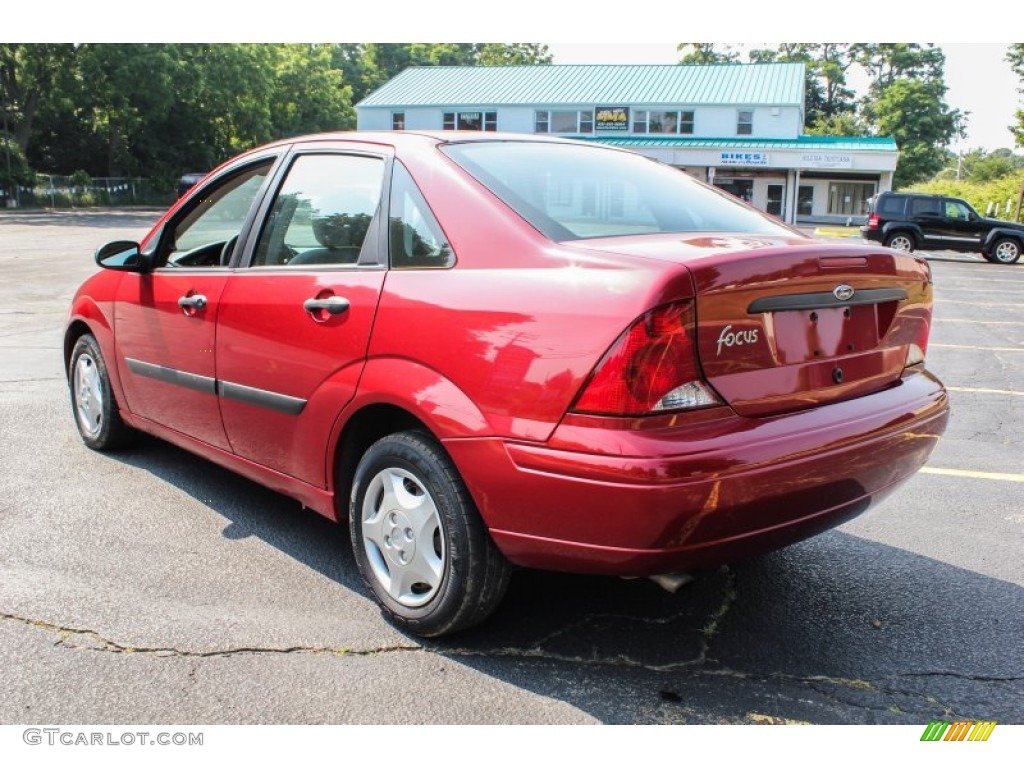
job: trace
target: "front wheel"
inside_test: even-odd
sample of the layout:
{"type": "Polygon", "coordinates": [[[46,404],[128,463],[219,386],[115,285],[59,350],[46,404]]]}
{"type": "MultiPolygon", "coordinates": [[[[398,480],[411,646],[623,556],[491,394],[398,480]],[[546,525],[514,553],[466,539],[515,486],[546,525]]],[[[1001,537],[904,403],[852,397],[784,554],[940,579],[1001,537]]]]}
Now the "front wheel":
{"type": "Polygon", "coordinates": [[[897,232],[888,236],[885,241],[885,245],[892,249],[908,253],[913,252],[915,247],[915,241],[913,236],[905,232],[897,232]]]}
{"type": "Polygon", "coordinates": [[[108,371],[97,341],[92,335],[86,334],[78,339],[73,349],[69,365],[69,384],[73,411],[78,430],[85,444],[92,449],[101,451],[119,448],[129,444],[135,435],[135,431],[122,421],[112,390],[108,371]]]}
{"type": "Polygon", "coordinates": [[[349,514],[352,546],[363,579],[391,621],[403,629],[424,637],[436,637],[466,629],[488,618],[503,598],[511,567],[493,543],[480,516],[451,459],[434,439],[423,432],[409,431],[390,435],[375,442],[362,457],[355,474],[349,514]]]}
{"type": "Polygon", "coordinates": [[[994,245],[991,252],[993,263],[1010,264],[1015,263],[1020,259],[1021,253],[1021,245],[1019,241],[1009,238],[1004,238],[997,241],[994,245]]]}

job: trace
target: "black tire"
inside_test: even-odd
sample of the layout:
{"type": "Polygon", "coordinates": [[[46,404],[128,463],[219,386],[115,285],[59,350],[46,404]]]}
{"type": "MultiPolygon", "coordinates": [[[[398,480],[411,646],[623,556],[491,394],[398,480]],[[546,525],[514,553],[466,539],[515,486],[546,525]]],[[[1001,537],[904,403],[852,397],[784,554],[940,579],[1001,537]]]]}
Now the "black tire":
{"type": "Polygon", "coordinates": [[[406,431],[381,438],[366,451],[356,469],[349,512],[352,546],[362,578],[391,621],[404,630],[423,637],[436,637],[464,630],[485,620],[501,602],[508,584],[511,567],[494,544],[454,464],[437,441],[424,432],[406,431]]]}
{"type": "Polygon", "coordinates": [[[113,450],[130,445],[137,433],[122,421],[119,409],[112,390],[108,370],[96,339],[92,335],[86,334],[79,338],[73,349],[69,364],[68,378],[73,416],[80,435],[87,446],[98,451],[113,450]]]}
{"type": "Polygon", "coordinates": [[[903,231],[896,231],[887,235],[884,242],[885,246],[903,252],[909,253],[914,251],[916,247],[916,239],[911,232],[903,231]]]}
{"type": "Polygon", "coordinates": [[[1001,238],[994,243],[990,252],[990,256],[989,260],[998,264],[1012,264],[1018,262],[1021,256],[1021,242],[1012,238],[1001,238]]]}

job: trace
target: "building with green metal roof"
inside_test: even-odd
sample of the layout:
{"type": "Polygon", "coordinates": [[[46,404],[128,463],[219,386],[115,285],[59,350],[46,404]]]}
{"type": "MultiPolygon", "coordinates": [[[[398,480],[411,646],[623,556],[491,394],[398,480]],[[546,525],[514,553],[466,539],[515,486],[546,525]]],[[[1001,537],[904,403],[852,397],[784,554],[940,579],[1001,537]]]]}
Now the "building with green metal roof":
{"type": "Polygon", "coordinates": [[[473,130],[549,134],[623,147],[665,162],[722,188],[787,221],[800,223],[856,220],[864,216],[867,198],[890,188],[898,156],[894,140],[884,137],[824,137],[803,135],[805,68],[803,63],[680,65],[531,65],[500,67],[415,67],[407,69],[356,104],[359,130],[473,130]]]}

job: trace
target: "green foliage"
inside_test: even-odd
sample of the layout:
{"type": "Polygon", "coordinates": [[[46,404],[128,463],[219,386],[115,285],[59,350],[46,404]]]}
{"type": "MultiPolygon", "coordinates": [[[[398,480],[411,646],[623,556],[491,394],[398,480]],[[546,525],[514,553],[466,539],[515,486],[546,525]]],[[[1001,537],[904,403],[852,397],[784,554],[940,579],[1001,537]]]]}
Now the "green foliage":
{"type": "Polygon", "coordinates": [[[894,138],[901,153],[893,185],[899,188],[931,177],[945,165],[945,150],[957,129],[957,113],[950,110],[940,98],[945,89],[921,80],[899,79],[879,90],[876,98],[865,105],[865,112],[877,134],[894,138]]]}
{"type": "Polygon", "coordinates": [[[854,93],[846,86],[846,73],[855,60],[850,45],[831,43],[782,43],[775,49],[758,49],[750,51],[749,58],[754,63],[775,62],[802,62],[806,64],[805,100],[805,126],[809,132],[818,135],[862,135],[863,128],[855,133],[844,132],[846,127],[853,123],[855,112],[854,93]]]}
{"type": "MultiPolygon", "coordinates": [[[[354,88],[355,104],[366,94],[377,88],[408,67],[417,66],[443,66],[541,64],[551,63],[551,56],[546,45],[527,43],[426,43],[394,44],[375,43],[362,46],[364,55],[361,67],[362,89],[354,88]]],[[[352,52],[346,51],[345,56],[351,60],[352,52]]]]}
{"type": "Polygon", "coordinates": [[[868,136],[869,128],[859,116],[852,112],[845,112],[831,116],[820,115],[813,124],[804,129],[807,135],[831,136],[868,136]]]}
{"type": "Polygon", "coordinates": [[[946,159],[946,149],[954,137],[964,131],[967,116],[945,104],[944,55],[939,48],[914,44],[862,44],[852,45],[853,57],[873,76],[868,94],[861,103],[861,115],[872,134],[893,137],[900,151],[899,163],[894,178],[894,186],[899,188],[930,178],[942,168],[946,159]]]}
{"type": "Polygon", "coordinates": [[[974,149],[960,157],[949,152],[946,166],[937,174],[934,180],[957,180],[958,174],[961,180],[983,183],[999,179],[1012,174],[1020,175],[1024,170],[1024,157],[1014,154],[1010,149],[1002,148],[991,152],[981,149],[974,149]]]}
{"type": "Polygon", "coordinates": [[[987,182],[946,180],[935,180],[925,183],[916,184],[910,187],[910,191],[947,195],[967,200],[978,212],[984,216],[990,202],[995,203],[1000,207],[996,218],[1006,218],[1005,207],[1007,200],[1011,201],[1011,209],[1010,218],[1012,218],[1024,178],[1024,174],[1018,173],[987,182]]]}
{"type": "MultiPolygon", "coordinates": [[[[1017,90],[1024,94],[1024,43],[1016,43],[1009,46],[1006,56],[1006,60],[1011,64],[1011,67],[1021,80],[1023,86],[1017,90]]],[[[1015,115],[1016,124],[1009,127],[1014,136],[1016,145],[1019,146],[1024,146],[1024,109],[1018,109],[1015,115]]]]}
{"type": "MultiPolygon", "coordinates": [[[[31,185],[34,180],[34,175],[21,148],[13,138],[0,132],[0,188],[10,192],[14,184],[25,186],[31,185]],[[10,173],[8,169],[8,160],[10,164],[10,173]]],[[[1,208],[5,203],[0,203],[1,208]]]]}
{"type": "MultiPolygon", "coordinates": [[[[408,66],[475,64],[494,65],[551,63],[547,46],[532,43],[288,44],[0,44],[0,103],[5,105],[13,139],[12,162],[30,185],[31,167],[60,175],[79,170],[94,176],[147,176],[158,189],[171,189],[181,173],[208,170],[237,153],[280,137],[355,128],[354,102],[408,66]]],[[[0,181],[6,178],[6,164],[0,166],[0,181]]]]}
{"type": "Polygon", "coordinates": [[[699,65],[733,63],[738,60],[738,54],[730,49],[728,45],[720,46],[721,50],[716,50],[716,45],[711,43],[679,43],[676,50],[684,54],[678,63],[686,65],[699,65]]]}

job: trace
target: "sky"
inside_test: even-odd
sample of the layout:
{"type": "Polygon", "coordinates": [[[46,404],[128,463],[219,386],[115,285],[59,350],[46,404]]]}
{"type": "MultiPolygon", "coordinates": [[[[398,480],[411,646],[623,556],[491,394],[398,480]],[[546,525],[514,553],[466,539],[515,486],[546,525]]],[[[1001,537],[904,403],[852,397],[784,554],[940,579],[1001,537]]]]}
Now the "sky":
{"type": "MultiPolygon", "coordinates": [[[[677,63],[676,43],[664,39],[683,39],[762,47],[771,45],[757,40],[935,41],[946,55],[947,104],[970,113],[967,138],[960,149],[1013,147],[1008,129],[1022,100],[1017,78],[1003,59],[1013,33],[1022,38],[1017,24],[1008,33],[997,23],[977,23],[971,15],[921,12],[917,3],[885,3],[884,12],[870,5],[829,6],[818,0],[729,0],[728,5],[688,0],[649,0],[632,4],[595,0],[560,3],[555,0],[515,0],[505,4],[480,0],[388,0],[387,4],[336,0],[304,0],[301,13],[239,13],[235,6],[202,0],[180,0],[150,7],[133,0],[48,0],[44,16],[30,4],[18,4],[5,15],[0,40],[15,42],[155,42],[178,41],[229,42],[315,42],[318,35],[338,42],[508,42],[522,40],[547,43],[557,63],[677,63]]],[[[990,0],[985,4],[987,19],[1020,19],[1019,0],[990,0]]]]}

